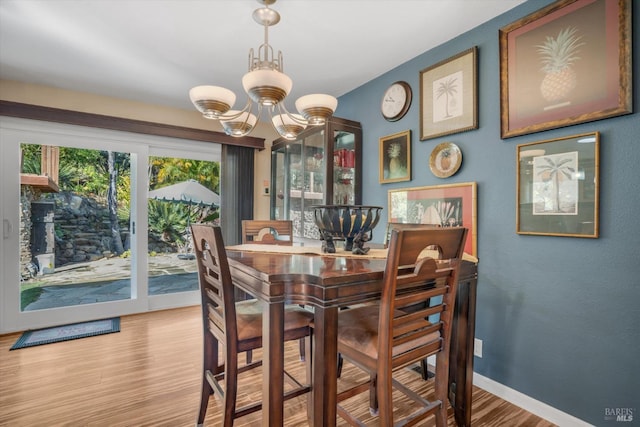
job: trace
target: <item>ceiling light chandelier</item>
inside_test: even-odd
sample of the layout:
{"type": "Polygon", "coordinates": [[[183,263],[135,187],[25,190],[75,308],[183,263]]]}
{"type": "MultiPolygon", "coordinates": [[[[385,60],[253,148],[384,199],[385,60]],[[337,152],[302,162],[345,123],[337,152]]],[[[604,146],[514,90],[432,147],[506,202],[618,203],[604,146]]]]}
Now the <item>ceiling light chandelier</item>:
{"type": "Polygon", "coordinates": [[[257,23],[264,26],[264,43],[259,46],[256,56],[251,48],[249,52],[249,70],[242,78],[243,87],[248,95],[247,103],[242,110],[231,110],[237,96],[230,90],[217,86],[197,86],[190,90],[190,99],[198,110],[208,119],[219,120],[226,134],[237,137],[246,136],[254,129],[263,109],[268,110],[272,124],[279,134],[287,139],[294,139],[308,125],[322,125],[334,112],[337,106],[337,98],[323,94],[312,94],[303,96],[296,100],[295,105],[300,114],[289,113],[286,108],[283,101],[290,92],[293,84],[291,78],[284,74],[282,51],[275,57],[274,52],[268,41],[268,28],[280,22],[280,14],[268,7],[277,0],[257,0],[265,6],[255,10],[252,16],[257,23]],[[256,114],[252,113],[254,101],[258,105],[256,114]]]}

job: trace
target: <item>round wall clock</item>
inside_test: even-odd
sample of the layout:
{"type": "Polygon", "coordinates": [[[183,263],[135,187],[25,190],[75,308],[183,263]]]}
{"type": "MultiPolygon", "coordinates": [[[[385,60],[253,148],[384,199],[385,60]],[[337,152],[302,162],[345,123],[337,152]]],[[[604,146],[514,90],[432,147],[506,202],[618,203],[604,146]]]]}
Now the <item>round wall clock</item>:
{"type": "Polygon", "coordinates": [[[381,103],[381,112],[384,118],[388,121],[396,121],[402,118],[408,111],[412,100],[412,93],[410,85],[404,81],[398,81],[391,84],[384,93],[381,103]]]}

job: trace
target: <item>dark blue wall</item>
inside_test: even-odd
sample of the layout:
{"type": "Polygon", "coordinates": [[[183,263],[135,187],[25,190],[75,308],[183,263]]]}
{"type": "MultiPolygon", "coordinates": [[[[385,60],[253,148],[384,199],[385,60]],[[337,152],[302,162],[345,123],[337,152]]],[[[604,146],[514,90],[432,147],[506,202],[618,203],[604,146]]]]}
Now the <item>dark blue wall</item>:
{"type": "MultiPolygon", "coordinates": [[[[387,191],[396,188],[459,183],[475,181],[478,187],[478,241],[479,275],[476,336],[483,340],[483,358],[475,358],[474,370],[480,374],[583,420],[599,426],[616,423],[604,420],[606,408],[634,408],[634,422],[640,419],[640,228],[640,117],[638,113],[502,140],[500,136],[500,98],[498,29],[552,2],[548,0],[531,0],[506,13],[397,67],[340,98],[337,115],[361,122],[364,130],[363,204],[384,206],[383,224],[388,210],[387,191]],[[517,235],[516,230],[516,145],[594,131],[601,132],[600,159],[600,237],[596,239],[517,235]],[[474,46],[478,46],[479,129],[425,141],[419,140],[419,71],[474,46]],[[378,174],[379,138],[408,129],[412,131],[412,181],[380,185],[378,174]],[[395,80],[406,80],[413,87],[414,99],[407,115],[396,123],[385,122],[379,111],[381,96],[386,87],[395,80]],[[435,178],[428,166],[431,150],[443,141],[455,142],[463,153],[463,164],[458,173],[447,179],[435,178]]],[[[640,41],[638,21],[639,10],[635,10],[633,43],[634,65],[634,111],[638,111],[640,41]]],[[[379,231],[373,240],[380,241],[383,235],[379,231]]]]}

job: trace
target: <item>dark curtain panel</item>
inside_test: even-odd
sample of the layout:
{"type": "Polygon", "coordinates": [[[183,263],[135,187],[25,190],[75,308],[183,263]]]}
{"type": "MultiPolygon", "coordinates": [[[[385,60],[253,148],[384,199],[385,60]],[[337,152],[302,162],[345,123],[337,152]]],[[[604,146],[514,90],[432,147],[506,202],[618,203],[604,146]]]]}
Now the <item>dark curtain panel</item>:
{"type": "Polygon", "coordinates": [[[223,237],[226,245],[241,244],[241,220],[246,219],[253,219],[254,178],[254,148],[226,145],[222,145],[220,188],[221,204],[220,220],[223,237]]]}

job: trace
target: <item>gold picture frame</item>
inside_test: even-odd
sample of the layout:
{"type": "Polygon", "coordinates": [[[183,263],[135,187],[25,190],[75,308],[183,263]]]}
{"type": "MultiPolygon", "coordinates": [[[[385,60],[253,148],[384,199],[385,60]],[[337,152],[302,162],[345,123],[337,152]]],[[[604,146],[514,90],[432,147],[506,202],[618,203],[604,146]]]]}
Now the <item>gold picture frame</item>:
{"type": "Polygon", "coordinates": [[[379,183],[385,183],[407,181],[411,180],[411,129],[379,138],[379,183]]]}
{"type": "Polygon", "coordinates": [[[477,47],[475,46],[456,55],[420,71],[420,141],[470,130],[478,128],[477,69],[477,47]]]}
{"type": "Polygon", "coordinates": [[[517,145],[517,207],[516,230],[518,234],[594,238],[599,237],[599,145],[600,137],[598,132],[588,133],[517,145]]]}
{"type": "Polygon", "coordinates": [[[467,182],[454,184],[394,189],[388,191],[388,223],[395,223],[430,224],[444,227],[455,226],[463,226],[469,230],[464,252],[477,258],[477,182],[467,182]]]}
{"type": "Polygon", "coordinates": [[[631,0],[559,0],[499,30],[500,52],[501,138],[507,138],[632,113],[632,27],[631,0]]]}

